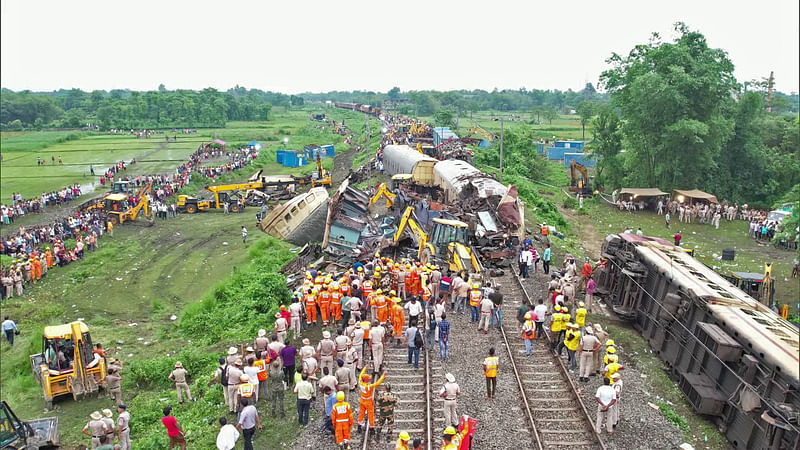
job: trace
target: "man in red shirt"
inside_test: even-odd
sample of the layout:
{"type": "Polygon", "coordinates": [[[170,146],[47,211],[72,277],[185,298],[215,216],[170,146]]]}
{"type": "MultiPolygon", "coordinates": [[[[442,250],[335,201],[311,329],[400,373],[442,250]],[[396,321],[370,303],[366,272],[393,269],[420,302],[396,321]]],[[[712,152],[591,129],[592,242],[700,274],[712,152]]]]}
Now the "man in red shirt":
{"type": "Polygon", "coordinates": [[[681,243],[682,236],[680,231],[678,231],[674,236],[674,242],[675,246],[680,246],[680,241],[681,243]]]}
{"type": "Polygon", "coordinates": [[[181,450],[186,450],[186,442],[184,436],[184,432],[178,424],[177,419],[171,415],[172,407],[168,406],[163,409],[164,417],[161,419],[163,424],[167,430],[169,441],[169,449],[171,450],[176,446],[180,446],[181,450]]]}
{"type": "Polygon", "coordinates": [[[582,276],[579,285],[578,290],[584,290],[589,277],[593,274],[593,269],[588,257],[585,257],[584,263],[582,269],[582,276]]]}

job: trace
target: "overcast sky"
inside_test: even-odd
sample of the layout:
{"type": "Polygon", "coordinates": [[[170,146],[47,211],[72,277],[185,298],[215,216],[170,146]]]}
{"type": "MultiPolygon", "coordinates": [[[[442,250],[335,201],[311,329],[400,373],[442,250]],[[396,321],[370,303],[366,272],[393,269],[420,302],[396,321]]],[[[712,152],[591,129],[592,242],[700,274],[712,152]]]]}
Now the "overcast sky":
{"type": "Polygon", "coordinates": [[[386,91],[395,85],[405,90],[434,89],[581,89],[586,81],[596,83],[612,51],[625,54],[636,44],[645,43],[654,30],[671,39],[673,22],[682,21],[706,35],[710,46],[725,49],[734,63],[738,81],[766,77],[774,69],[777,89],[786,92],[799,91],[799,0],[761,2],[743,1],[570,1],[440,0],[389,2],[366,0],[317,1],[313,0],[211,1],[67,1],[2,0],[0,35],[0,85],[12,89],[50,90],[59,88],[155,90],[161,82],[169,89],[213,87],[224,90],[236,85],[288,93],[351,90],[386,91]]]}

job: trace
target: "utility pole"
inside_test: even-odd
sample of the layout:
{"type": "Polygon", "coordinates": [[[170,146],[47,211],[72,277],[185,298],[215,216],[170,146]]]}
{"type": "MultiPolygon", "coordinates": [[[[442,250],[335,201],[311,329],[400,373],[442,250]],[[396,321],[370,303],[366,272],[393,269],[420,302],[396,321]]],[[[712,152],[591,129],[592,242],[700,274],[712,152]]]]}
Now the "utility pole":
{"type": "Polygon", "coordinates": [[[504,119],[502,115],[500,118],[501,124],[500,145],[500,181],[502,184],[503,170],[503,141],[504,123],[504,119]]]}

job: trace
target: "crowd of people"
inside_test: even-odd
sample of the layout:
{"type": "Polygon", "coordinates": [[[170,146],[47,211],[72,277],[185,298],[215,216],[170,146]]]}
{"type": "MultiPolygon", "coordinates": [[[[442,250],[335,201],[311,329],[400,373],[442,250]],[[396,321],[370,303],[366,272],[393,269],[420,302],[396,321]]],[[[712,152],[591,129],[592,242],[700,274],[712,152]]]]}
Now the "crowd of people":
{"type": "Polygon", "coordinates": [[[0,218],[3,224],[8,225],[14,222],[15,218],[30,214],[42,212],[49,206],[59,206],[67,204],[81,195],[81,186],[77,183],[71,186],[68,186],[56,191],[44,192],[39,196],[31,199],[24,199],[20,193],[12,193],[10,205],[0,204],[0,218]]]}
{"type": "MultiPolygon", "coordinates": [[[[113,225],[100,209],[76,211],[65,216],[52,219],[49,223],[20,227],[0,239],[0,253],[14,258],[12,263],[0,265],[0,299],[23,296],[25,288],[31,286],[46,275],[48,268],[65,265],[83,258],[84,248],[93,251],[99,244],[99,239],[105,235],[113,235],[113,225]],[[74,247],[68,248],[64,242],[75,239],[74,247]],[[48,259],[53,263],[46,263],[48,259]]],[[[152,194],[147,194],[155,216],[162,219],[173,218],[178,214],[177,208],[167,200],[188,183],[192,176],[213,177],[200,164],[204,161],[223,156],[223,152],[204,145],[190,156],[188,162],[179,166],[174,174],[143,175],[120,177],[117,181],[128,181],[136,188],[152,184],[152,194]]],[[[229,162],[212,170],[215,175],[243,168],[258,156],[258,151],[243,146],[236,151],[224,153],[229,162]]],[[[76,184],[46,196],[49,200],[41,205],[62,204],[77,197],[80,193],[80,185],[76,184]]],[[[1,206],[3,224],[10,225],[17,215],[13,210],[25,202],[18,193],[14,193],[11,207],[1,206]]],[[[105,175],[101,176],[101,184],[107,179],[112,183],[117,175],[128,167],[128,163],[120,162],[106,170],[105,175]]],[[[141,200],[135,195],[130,195],[131,206],[137,204],[141,200]]]]}

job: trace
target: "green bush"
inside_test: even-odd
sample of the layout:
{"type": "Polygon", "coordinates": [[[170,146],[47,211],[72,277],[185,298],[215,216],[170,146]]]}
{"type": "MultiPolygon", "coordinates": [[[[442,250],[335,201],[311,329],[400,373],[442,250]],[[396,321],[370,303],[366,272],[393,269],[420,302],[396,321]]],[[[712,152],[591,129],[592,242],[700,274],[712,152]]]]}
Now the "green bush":
{"type": "Polygon", "coordinates": [[[287,262],[293,258],[293,254],[287,251],[285,244],[271,237],[264,237],[255,243],[248,252],[252,263],[242,270],[238,270],[220,282],[199,302],[188,305],[183,311],[179,324],[181,331],[188,337],[209,343],[226,342],[251,338],[264,323],[270,323],[280,303],[288,301],[290,294],[286,286],[285,278],[276,272],[287,262]]]}
{"type": "Polygon", "coordinates": [[[567,196],[566,196],[563,201],[563,207],[565,208],[574,209],[578,206],[578,202],[575,198],[567,196]]]}

